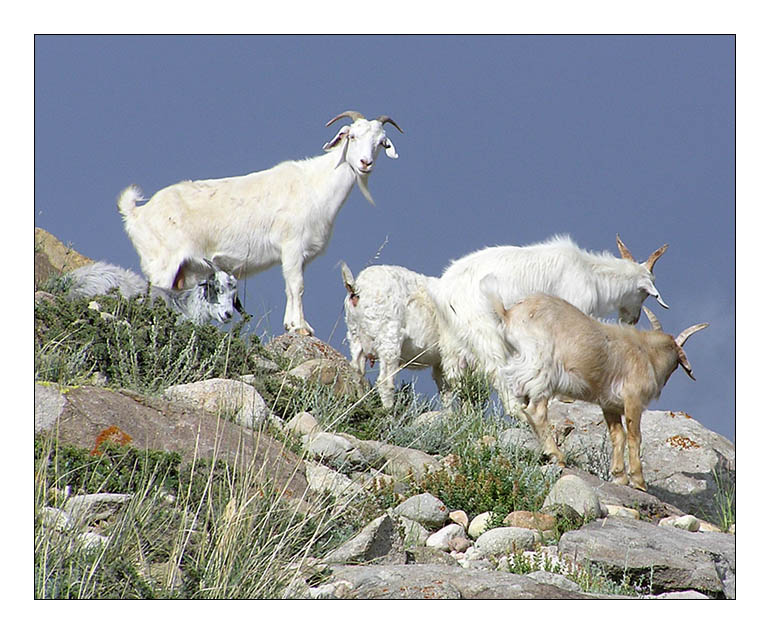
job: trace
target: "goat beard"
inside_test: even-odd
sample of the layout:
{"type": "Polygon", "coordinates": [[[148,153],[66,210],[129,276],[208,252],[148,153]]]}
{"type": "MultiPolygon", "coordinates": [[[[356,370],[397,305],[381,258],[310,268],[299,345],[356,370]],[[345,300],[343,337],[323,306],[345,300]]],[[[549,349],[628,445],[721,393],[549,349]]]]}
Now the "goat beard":
{"type": "Polygon", "coordinates": [[[374,201],[369,191],[368,186],[368,182],[369,174],[357,174],[357,181],[359,188],[361,192],[368,201],[373,205],[375,205],[374,201]]]}

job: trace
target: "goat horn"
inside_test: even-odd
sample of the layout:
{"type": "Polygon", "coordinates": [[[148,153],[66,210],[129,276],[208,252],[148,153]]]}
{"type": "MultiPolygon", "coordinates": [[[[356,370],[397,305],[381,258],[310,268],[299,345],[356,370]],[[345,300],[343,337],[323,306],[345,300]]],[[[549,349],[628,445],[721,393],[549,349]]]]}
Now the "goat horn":
{"type": "Polygon", "coordinates": [[[678,346],[683,346],[686,341],[690,336],[696,332],[705,328],[710,324],[706,323],[702,323],[695,325],[691,326],[683,331],[677,336],[675,340],[678,346]]]}
{"type": "Polygon", "coordinates": [[[696,380],[692,372],[692,369],[686,356],[684,351],[681,347],[677,346],[677,350],[679,363],[683,368],[689,377],[693,380],[696,380]]]}
{"type": "Polygon", "coordinates": [[[651,272],[655,263],[663,254],[667,249],[669,245],[665,243],[664,245],[651,254],[648,258],[644,266],[651,272]]]}
{"type": "Polygon", "coordinates": [[[643,309],[654,330],[659,331],[663,331],[661,324],[652,311],[645,306],[643,306],[643,309]]]}
{"type": "Polygon", "coordinates": [[[377,116],[377,120],[383,124],[390,123],[394,126],[403,134],[403,130],[400,127],[393,119],[386,115],[382,115],[378,117],[377,116]]]}
{"type": "Polygon", "coordinates": [[[619,251],[623,259],[632,260],[630,261],[635,261],[632,255],[626,246],[622,241],[619,235],[620,234],[616,234],[616,240],[619,251]]]}
{"type": "Polygon", "coordinates": [[[347,110],[339,114],[326,123],[326,127],[339,120],[346,117],[350,117],[354,121],[366,117],[359,112],[351,110],[347,110]]]}

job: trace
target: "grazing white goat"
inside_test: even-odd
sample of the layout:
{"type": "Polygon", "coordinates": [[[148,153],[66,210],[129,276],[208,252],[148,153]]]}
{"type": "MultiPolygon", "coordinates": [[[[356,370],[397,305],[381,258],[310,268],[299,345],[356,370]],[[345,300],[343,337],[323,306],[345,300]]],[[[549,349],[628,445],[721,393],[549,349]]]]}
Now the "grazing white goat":
{"type": "Polygon", "coordinates": [[[669,377],[679,365],[694,379],[690,365],[682,347],[689,336],[709,325],[704,323],[689,327],[676,338],[663,332],[655,316],[644,307],[653,327],[652,331],[642,331],[628,325],[603,323],[586,315],[571,304],[553,296],[538,294],[521,300],[506,309],[496,276],[489,275],[481,280],[481,288],[508,348],[508,358],[504,371],[520,411],[536,433],[546,453],[563,464],[565,458],[554,442],[547,420],[547,400],[554,395],[562,395],[598,404],[602,409],[612,443],[611,472],[615,483],[626,485],[630,482],[636,488],[646,490],[640,458],[641,434],[641,414],[652,399],[657,399],[669,377]],[[626,439],[621,416],[625,417],[629,455],[629,468],[627,473],[624,463],[626,439]]]}
{"type": "Polygon", "coordinates": [[[347,336],[351,353],[351,365],[363,375],[366,362],[378,359],[380,364],[377,389],[384,407],[391,409],[394,403],[395,375],[402,368],[418,370],[430,367],[440,395],[445,389],[438,346],[439,340],[434,306],[424,287],[430,278],[400,266],[378,265],[364,268],[355,279],[347,264],[341,262],[343,283],[348,293],[344,303],[347,336]]]}
{"type": "Polygon", "coordinates": [[[506,346],[494,320],[487,310],[480,286],[480,280],[490,273],[496,276],[504,303],[508,305],[534,293],[544,293],[564,298],[586,314],[596,317],[607,317],[617,309],[621,322],[634,324],[638,321],[643,301],[649,296],[655,297],[660,304],[667,308],[654,284],[653,266],[669,245],[660,247],[643,263],[637,263],[619,237],[615,238],[622,258],[606,253],[594,253],[581,249],[568,236],[556,236],[547,241],[527,246],[501,246],[482,249],[453,262],[438,279],[428,284],[428,290],[435,303],[440,331],[440,350],[445,378],[451,383],[458,379],[465,364],[469,363],[491,378],[506,410],[508,398],[507,390],[497,371],[505,365],[506,346]]]}
{"type": "Polygon", "coordinates": [[[402,130],[389,116],[368,120],[357,111],[346,111],[330,120],[327,126],[344,117],[351,117],[352,123],[341,127],[333,139],[324,145],[325,154],[299,161],[286,161],[266,170],[229,178],[181,182],[159,190],[143,207],[135,205],[142,196],[140,189],[132,184],[118,197],[118,209],[123,216],[126,230],[140,256],[142,269],[153,284],[164,287],[185,288],[207,270],[201,266],[205,257],[241,280],[281,262],[287,298],[284,326],[289,331],[314,333],[304,316],[302,298],[304,290],[303,271],[308,262],[324,251],[331,235],[335,218],[356,182],[366,198],[373,203],[367,184],[381,147],[389,158],[398,158],[395,148],[382,128],[387,122],[402,130]]]}
{"type": "MultiPolygon", "coordinates": [[[[237,281],[234,276],[217,268],[214,264],[209,262],[210,269],[207,277],[192,288],[183,290],[170,289],[149,285],[149,293],[151,298],[161,297],[169,307],[188,319],[199,325],[208,323],[212,318],[224,324],[231,319],[234,311],[243,312],[237,293],[237,281]]],[[[69,298],[86,297],[106,294],[115,288],[127,299],[146,293],[148,289],[148,282],[135,272],[104,262],[96,262],[69,272],[65,277],[70,283],[68,294],[69,298]]]]}

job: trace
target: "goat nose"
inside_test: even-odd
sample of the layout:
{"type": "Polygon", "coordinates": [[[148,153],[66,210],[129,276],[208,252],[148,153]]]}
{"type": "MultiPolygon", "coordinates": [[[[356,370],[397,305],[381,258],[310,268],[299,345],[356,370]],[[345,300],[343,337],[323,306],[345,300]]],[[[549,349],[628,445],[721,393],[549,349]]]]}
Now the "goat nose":
{"type": "Polygon", "coordinates": [[[361,158],[363,159],[360,159],[361,165],[366,168],[371,166],[373,162],[373,161],[370,160],[365,158],[361,158]]]}

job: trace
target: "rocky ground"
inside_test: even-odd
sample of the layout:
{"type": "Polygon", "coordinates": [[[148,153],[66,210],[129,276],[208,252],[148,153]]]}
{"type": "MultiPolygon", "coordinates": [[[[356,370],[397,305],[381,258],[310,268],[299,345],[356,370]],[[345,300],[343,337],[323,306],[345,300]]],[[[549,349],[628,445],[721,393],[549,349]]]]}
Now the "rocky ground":
{"type": "MultiPolygon", "coordinates": [[[[593,598],[605,596],[574,581],[595,568],[637,590],[636,595],[663,598],[736,598],[735,526],[715,526],[724,505],[723,494],[735,487],[735,449],[732,443],[681,412],[647,411],[642,417],[642,459],[648,492],[607,482],[608,440],[600,409],[589,404],[553,402],[548,415],[562,449],[572,457],[569,470],[543,465],[554,481],[540,511],[513,511],[500,526],[490,522],[491,513],[468,514],[464,508],[453,508],[429,493],[398,496],[356,535],[319,559],[308,558],[306,574],[299,573],[283,596],[290,598],[593,598]],[[578,527],[555,538],[557,521],[566,516],[578,527]]],[[[60,444],[89,448],[106,433],[121,433],[134,447],[178,452],[184,460],[217,456],[234,464],[254,464],[280,488],[283,497],[302,511],[314,493],[331,492],[339,509],[385,485],[397,492],[401,481],[454,467],[457,456],[434,454],[325,428],[311,411],[302,411],[285,421],[274,415],[260,391],[260,381],[248,374],[235,378],[217,378],[170,386],[157,396],[97,384],[72,386],[41,382],[35,383],[35,433],[55,436],[60,444]],[[298,441],[292,448],[275,439],[288,434],[298,441]]],[[[335,394],[355,397],[370,387],[352,371],[343,355],[318,339],[284,334],[266,344],[271,355],[252,361],[259,373],[325,385],[335,394]],[[266,357],[277,355],[288,361],[282,367],[266,357]]],[[[45,509],[44,520],[54,526],[67,526],[79,518],[83,539],[98,543],[104,538],[89,528],[89,514],[102,519],[129,499],[107,493],[70,497],[64,505],[45,509]]],[[[512,426],[482,440],[490,444],[538,448],[530,430],[512,426]]],[[[446,412],[424,412],[414,423],[427,425],[446,412]]],[[[36,270],[45,266],[43,255],[36,253],[36,270]]],[[[41,292],[35,301],[47,300],[41,292]]]]}

